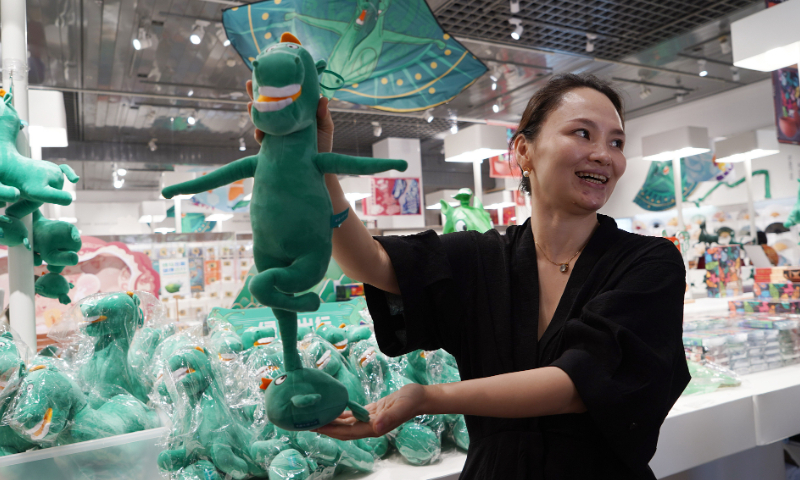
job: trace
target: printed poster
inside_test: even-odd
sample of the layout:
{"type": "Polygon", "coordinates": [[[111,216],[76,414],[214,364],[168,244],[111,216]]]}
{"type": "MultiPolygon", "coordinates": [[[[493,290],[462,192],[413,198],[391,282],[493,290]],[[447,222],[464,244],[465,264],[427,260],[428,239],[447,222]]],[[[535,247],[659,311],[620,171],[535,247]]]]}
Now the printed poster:
{"type": "Polygon", "coordinates": [[[215,283],[219,283],[221,280],[221,260],[210,260],[205,262],[205,281],[206,285],[211,285],[215,283]]]}
{"type": "Polygon", "coordinates": [[[190,288],[192,293],[199,293],[204,291],[205,282],[204,281],[204,264],[203,257],[189,257],[190,288]]]}
{"type": "Polygon", "coordinates": [[[159,262],[159,267],[161,279],[161,287],[160,294],[162,298],[172,298],[177,296],[185,298],[189,298],[191,293],[191,286],[189,270],[189,259],[183,258],[166,259],[162,258],[159,262]]]}
{"type": "Polygon", "coordinates": [[[365,215],[380,216],[409,215],[421,215],[421,198],[420,181],[416,178],[372,178],[372,195],[362,202],[365,215]]]}

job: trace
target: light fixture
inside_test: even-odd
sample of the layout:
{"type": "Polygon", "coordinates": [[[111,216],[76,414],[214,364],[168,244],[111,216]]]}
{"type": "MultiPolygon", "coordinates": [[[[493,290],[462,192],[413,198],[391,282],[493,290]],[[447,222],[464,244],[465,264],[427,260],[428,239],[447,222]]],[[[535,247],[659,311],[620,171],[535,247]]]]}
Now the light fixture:
{"type": "Polygon", "coordinates": [[[472,163],[508,152],[507,129],[501,126],[481,124],[475,124],[444,138],[445,162],[453,162],[472,163]]]}
{"type": "Polygon", "coordinates": [[[494,91],[497,89],[497,84],[498,83],[494,82],[493,81],[491,89],[494,91]]]}
{"type": "Polygon", "coordinates": [[[188,125],[195,125],[196,121],[195,117],[191,115],[190,115],[187,117],[187,121],[188,125]]]}
{"type": "Polygon", "coordinates": [[[151,139],[148,143],[149,148],[151,152],[155,152],[156,151],[158,147],[156,143],[157,139],[155,138],[151,138],[151,139]]]}
{"type": "Polygon", "coordinates": [[[127,174],[127,170],[123,168],[118,168],[117,171],[116,170],[118,176],[123,177],[127,174]]]}
{"type": "Polygon", "coordinates": [[[709,145],[708,130],[703,127],[686,126],[660,133],[642,137],[642,152],[644,160],[657,161],[672,160],[672,168],[676,206],[678,221],[678,231],[685,231],[682,208],[683,200],[683,187],[681,173],[680,159],[710,151],[709,145]]]}
{"type": "Polygon", "coordinates": [[[124,179],[118,178],[114,178],[113,181],[113,185],[115,189],[120,189],[124,185],[125,181],[124,179]]]}
{"type": "Polygon", "coordinates": [[[721,37],[720,37],[719,41],[721,52],[724,55],[730,54],[732,50],[731,47],[731,43],[729,37],[725,36],[721,37]]]}
{"type": "Polygon", "coordinates": [[[731,66],[730,68],[732,76],[732,80],[735,82],[739,82],[740,80],[740,73],[738,68],[734,66],[731,66]]]}
{"type": "Polygon", "coordinates": [[[796,25],[796,19],[800,17],[800,2],[783,2],[737,21],[731,24],[731,36],[733,55],[733,63],[736,67],[768,72],[793,65],[800,61],[800,30],[796,25]]]}
{"type": "Polygon", "coordinates": [[[372,194],[370,193],[345,193],[345,196],[348,201],[348,202],[352,203],[372,196],[372,194]]]}
{"type": "Polygon", "coordinates": [[[706,68],[706,60],[702,59],[698,59],[697,61],[698,67],[698,73],[700,77],[704,77],[708,75],[708,72],[706,68]]]}
{"type": "Polygon", "coordinates": [[[224,27],[220,25],[221,26],[217,29],[216,36],[218,40],[222,45],[226,47],[230,45],[230,41],[227,37],[226,31],[225,31],[224,27]]]}
{"type": "Polygon", "coordinates": [[[151,36],[149,35],[144,27],[139,27],[137,37],[133,39],[132,43],[135,50],[139,51],[140,50],[149,48],[153,45],[153,41],[151,36]]]}
{"type": "Polygon", "coordinates": [[[649,97],[652,93],[651,89],[646,85],[641,85],[641,88],[639,96],[643,100],[649,97]]]}
{"type": "Polygon", "coordinates": [[[520,9],[520,4],[519,0],[510,0],[510,12],[513,14],[519,13],[520,9]]]}
{"type": "Polygon", "coordinates": [[[454,135],[458,133],[459,130],[457,124],[453,124],[450,128],[450,133],[454,135]]]}
{"type": "Polygon", "coordinates": [[[140,205],[140,214],[139,223],[160,223],[166,219],[167,211],[165,202],[161,201],[143,201],[140,205]]]}
{"type": "Polygon", "coordinates": [[[593,41],[597,39],[597,35],[593,33],[586,33],[587,42],[585,47],[585,51],[588,53],[593,53],[595,46],[593,41]]]}
{"type": "Polygon", "coordinates": [[[244,138],[243,137],[239,139],[239,149],[240,151],[244,151],[246,150],[246,146],[244,138]]]}
{"type": "Polygon", "coordinates": [[[492,109],[494,113],[498,113],[499,112],[501,108],[500,107],[496,102],[492,107],[492,109]]]}
{"type": "Polygon", "coordinates": [[[676,94],[675,99],[677,103],[682,103],[684,99],[685,94],[680,92],[676,94]]]}
{"type": "Polygon", "coordinates": [[[424,117],[427,123],[431,123],[433,121],[434,117],[432,111],[433,113],[433,109],[432,108],[427,110],[424,113],[424,117]]]}
{"type": "Polygon", "coordinates": [[[448,115],[450,126],[450,130],[451,134],[455,135],[459,131],[457,123],[457,115],[454,110],[450,110],[448,111],[448,115]]]}
{"type": "Polygon", "coordinates": [[[199,45],[204,37],[205,33],[205,27],[209,25],[209,22],[200,20],[196,20],[196,21],[193,27],[189,38],[191,43],[195,45],[199,45]]]}
{"type": "Polygon", "coordinates": [[[376,137],[380,137],[382,133],[382,128],[379,122],[375,121],[371,122],[371,123],[373,127],[373,135],[376,137]]]}
{"type": "MultiPolygon", "coordinates": [[[[120,170],[115,167],[112,173],[112,177],[113,185],[115,189],[120,189],[124,185],[125,179],[123,178],[124,174],[120,175],[119,170],[120,170]]],[[[127,173],[127,171],[124,172],[127,173]]]]}
{"type": "Polygon", "coordinates": [[[521,23],[522,21],[521,19],[512,17],[508,20],[511,25],[515,25],[515,30],[509,35],[515,40],[519,40],[524,30],[524,28],[521,23]]]}
{"type": "Polygon", "coordinates": [[[188,93],[187,92],[187,96],[192,97],[194,93],[193,89],[190,89],[188,93]]]}
{"type": "Polygon", "coordinates": [[[236,59],[234,58],[228,58],[230,59],[226,60],[226,65],[229,67],[235,67],[236,65],[236,59]]]}
{"type": "Polygon", "coordinates": [[[173,233],[177,230],[175,228],[163,227],[161,228],[157,228],[153,231],[156,233],[163,234],[171,233],[173,233]]]}
{"type": "Polygon", "coordinates": [[[227,221],[233,218],[234,214],[220,213],[215,213],[205,217],[205,222],[222,222],[227,221]]]}

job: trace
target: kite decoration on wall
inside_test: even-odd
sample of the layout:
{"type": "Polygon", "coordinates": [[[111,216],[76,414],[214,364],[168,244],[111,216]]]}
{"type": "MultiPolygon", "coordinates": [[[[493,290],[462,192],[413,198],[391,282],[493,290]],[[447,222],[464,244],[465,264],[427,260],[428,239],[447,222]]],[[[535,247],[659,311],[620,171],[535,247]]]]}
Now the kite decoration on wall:
{"type": "Polygon", "coordinates": [[[223,23],[227,36],[248,67],[252,70],[252,62],[260,52],[277,42],[283,32],[291,32],[303,40],[303,44],[315,59],[325,59],[329,65],[320,80],[326,97],[395,112],[407,112],[424,110],[449,101],[487,72],[487,67],[462,45],[443,31],[424,0],[269,0],[227,9],[223,13],[223,23]]]}

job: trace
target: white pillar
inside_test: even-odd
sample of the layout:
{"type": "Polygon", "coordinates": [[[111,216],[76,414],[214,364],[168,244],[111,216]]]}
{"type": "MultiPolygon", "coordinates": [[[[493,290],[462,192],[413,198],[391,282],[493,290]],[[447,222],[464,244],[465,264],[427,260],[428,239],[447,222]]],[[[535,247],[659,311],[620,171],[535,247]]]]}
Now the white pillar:
{"type": "MultiPolygon", "coordinates": [[[[14,106],[21,120],[28,121],[28,70],[27,61],[26,2],[22,0],[0,0],[0,26],[2,49],[2,64],[3,86],[8,91],[13,84],[14,106]]],[[[10,307],[9,312],[11,327],[15,329],[31,350],[36,352],[36,332],[34,298],[33,254],[23,246],[9,248],[9,285],[10,289],[9,302],[10,307]]],[[[30,156],[27,127],[18,134],[17,147],[21,154],[30,156]]],[[[33,245],[31,216],[21,219],[29,232],[31,245],[33,245]]]]}
{"type": "Polygon", "coordinates": [[[755,222],[754,201],[752,187],[752,162],[750,158],[748,158],[744,161],[745,173],[745,180],[747,196],[747,204],[751,234],[751,236],[756,244],[757,242],[757,231],[755,222]]]}
{"type": "Polygon", "coordinates": [[[174,204],[175,226],[175,233],[182,233],[182,221],[181,200],[179,195],[174,198],[174,204]]]}
{"type": "Polygon", "coordinates": [[[482,186],[481,165],[483,160],[477,160],[473,162],[473,168],[474,186],[473,190],[474,194],[474,197],[478,199],[483,203],[483,191],[482,186]]]}
{"type": "Polygon", "coordinates": [[[681,174],[680,157],[672,160],[675,194],[676,207],[678,224],[678,232],[685,230],[685,225],[683,215],[682,180],[681,174]]]}

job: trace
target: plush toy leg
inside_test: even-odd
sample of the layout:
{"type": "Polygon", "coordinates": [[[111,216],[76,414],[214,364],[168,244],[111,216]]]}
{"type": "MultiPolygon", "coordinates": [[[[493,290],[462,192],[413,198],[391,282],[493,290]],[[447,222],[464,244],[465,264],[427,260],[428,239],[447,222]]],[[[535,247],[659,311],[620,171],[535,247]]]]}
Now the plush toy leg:
{"type": "Polygon", "coordinates": [[[359,421],[363,422],[368,423],[370,419],[369,413],[364,407],[353,401],[348,401],[347,406],[351,411],[354,417],[359,421]]]}
{"type": "Polygon", "coordinates": [[[165,471],[172,472],[183,468],[189,464],[187,456],[187,452],[185,448],[173,450],[163,450],[158,456],[157,462],[160,469],[165,471]]]}
{"type": "Polygon", "coordinates": [[[13,216],[1,215],[0,218],[0,230],[2,230],[2,235],[0,235],[0,244],[8,246],[16,246],[22,243],[29,251],[30,249],[29,232],[21,220],[13,216]]]}
{"type": "Polygon", "coordinates": [[[68,164],[62,164],[58,167],[64,174],[71,183],[76,183],[79,181],[79,177],[68,164]]]}
{"type": "Polygon", "coordinates": [[[210,452],[213,460],[218,469],[226,473],[236,480],[240,480],[249,477],[248,472],[247,463],[242,459],[236,455],[234,453],[229,445],[219,444],[212,445],[211,452],[210,452]]]}
{"type": "Polygon", "coordinates": [[[284,353],[284,365],[286,373],[303,368],[297,348],[297,342],[291,340],[297,338],[297,314],[294,312],[273,308],[273,312],[278,320],[281,338],[286,340],[282,342],[284,353]]]}
{"type": "MultiPolygon", "coordinates": [[[[296,259],[291,265],[274,268],[262,268],[256,263],[260,273],[251,280],[250,291],[257,300],[266,306],[297,312],[304,312],[315,311],[319,308],[320,302],[319,296],[312,292],[295,297],[291,294],[307,290],[313,287],[323,278],[329,264],[330,252],[330,247],[322,251],[313,253],[296,259]]],[[[294,336],[290,337],[283,336],[282,338],[295,338],[294,336]]]]}

